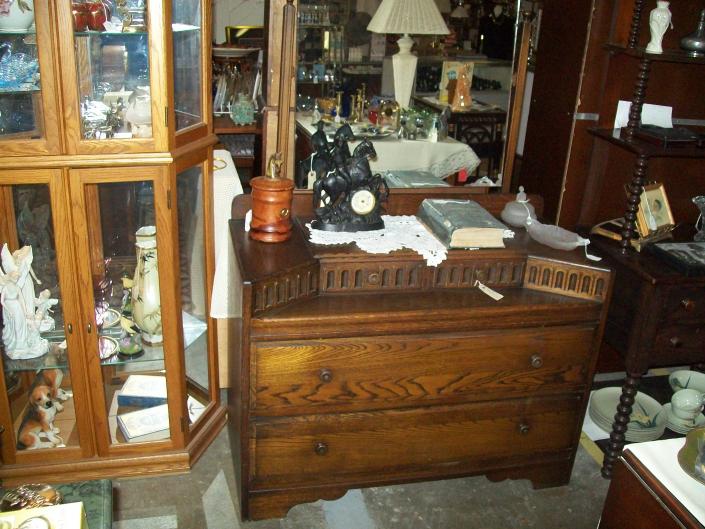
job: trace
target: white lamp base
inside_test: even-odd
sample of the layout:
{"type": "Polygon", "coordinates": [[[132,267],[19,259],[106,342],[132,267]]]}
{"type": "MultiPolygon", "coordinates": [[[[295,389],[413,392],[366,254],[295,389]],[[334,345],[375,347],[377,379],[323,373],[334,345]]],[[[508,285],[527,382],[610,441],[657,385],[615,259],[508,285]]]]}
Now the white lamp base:
{"type": "Polygon", "coordinates": [[[413,90],[417,63],[417,57],[411,53],[411,49],[414,43],[413,39],[406,33],[398,40],[399,52],[392,57],[393,63],[393,68],[395,99],[401,108],[408,108],[413,90]]]}

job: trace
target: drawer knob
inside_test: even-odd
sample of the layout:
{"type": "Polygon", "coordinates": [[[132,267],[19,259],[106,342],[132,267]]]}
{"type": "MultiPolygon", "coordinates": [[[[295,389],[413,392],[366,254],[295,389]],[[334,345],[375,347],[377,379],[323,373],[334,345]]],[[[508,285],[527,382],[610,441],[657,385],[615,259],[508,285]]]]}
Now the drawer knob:
{"type": "Polygon", "coordinates": [[[681,347],[683,344],[682,340],[680,338],[676,337],[672,337],[669,341],[672,347],[677,348],[681,347]]]}
{"type": "Polygon", "coordinates": [[[324,442],[317,442],[314,447],[314,450],[317,455],[322,456],[326,455],[328,451],[328,445],[324,442]]]}
{"type": "Polygon", "coordinates": [[[519,426],[519,433],[522,435],[526,435],[528,434],[530,430],[530,426],[529,425],[525,423],[521,423],[519,426]]]}
{"type": "Polygon", "coordinates": [[[682,300],[681,300],[680,304],[686,312],[690,312],[694,310],[695,308],[695,302],[690,299],[686,298],[682,300]]]}
{"type": "Polygon", "coordinates": [[[319,375],[319,379],[324,383],[330,383],[333,377],[332,371],[330,369],[324,368],[320,370],[319,375]]]}
{"type": "Polygon", "coordinates": [[[540,354],[535,354],[530,357],[531,366],[535,368],[539,368],[543,366],[543,360],[540,354]]]}

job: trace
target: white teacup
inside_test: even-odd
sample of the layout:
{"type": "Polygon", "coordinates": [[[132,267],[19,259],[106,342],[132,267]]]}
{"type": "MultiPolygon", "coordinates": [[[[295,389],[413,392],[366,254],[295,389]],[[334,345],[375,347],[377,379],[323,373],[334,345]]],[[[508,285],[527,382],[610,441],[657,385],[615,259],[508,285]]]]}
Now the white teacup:
{"type": "Polygon", "coordinates": [[[674,393],[671,400],[671,410],[674,415],[679,418],[686,421],[693,421],[703,409],[704,396],[698,391],[693,389],[683,389],[674,393]]]}

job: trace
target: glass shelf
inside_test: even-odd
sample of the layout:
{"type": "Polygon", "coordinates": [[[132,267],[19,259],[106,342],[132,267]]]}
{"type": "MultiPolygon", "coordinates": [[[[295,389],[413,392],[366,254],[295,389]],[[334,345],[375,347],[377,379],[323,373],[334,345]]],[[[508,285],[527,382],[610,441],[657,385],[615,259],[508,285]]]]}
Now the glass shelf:
{"type": "Polygon", "coordinates": [[[17,89],[1,88],[0,86],[0,94],[20,94],[37,93],[41,92],[41,89],[37,87],[17,89]]]}
{"type": "MultiPolygon", "coordinates": [[[[65,371],[68,367],[68,360],[66,350],[59,347],[59,343],[63,340],[63,333],[61,339],[56,341],[52,338],[49,338],[50,344],[48,353],[38,358],[21,360],[14,360],[7,357],[3,357],[4,368],[6,373],[15,372],[20,372],[35,371],[53,368],[59,368],[65,371]]],[[[42,334],[43,337],[48,338],[48,334],[42,334]]]]}
{"type": "Polygon", "coordinates": [[[74,32],[74,35],[78,37],[85,37],[108,36],[141,36],[149,34],[147,31],[133,31],[129,32],[107,31],[96,31],[88,30],[86,31],[74,32]]]}
{"type": "Polygon", "coordinates": [[[24,30],[0,31],[0,39],[4,37],[13,36],[15,36],[36,35],[36,30],[32,29],[27,29],[29,30],[24,30]]]}
{"type": "MultiPolygon", "coordinates": [[[[60,343],[64,341],[64,332],[43,333],[42,336],[50,341],[49,352],[45,355],[38,358],[22,360],[12,360],[7,357],[3,358],[6,372],[34,371],[52,368],[68,369],[68,363],[66,350],[59,347],[60,343]]],[[[116,354],[106,360],[101,360],[101,366],[113,366],[131,364],[138,364],[164,360],[164,351],[162,346],[150,346],[143,343],[143,354],[138,357],[116,354]]],[[[121,336],[121,330],[110,330],[101,331],[101,336],[107,336],[119,340],[121,336]]]]}

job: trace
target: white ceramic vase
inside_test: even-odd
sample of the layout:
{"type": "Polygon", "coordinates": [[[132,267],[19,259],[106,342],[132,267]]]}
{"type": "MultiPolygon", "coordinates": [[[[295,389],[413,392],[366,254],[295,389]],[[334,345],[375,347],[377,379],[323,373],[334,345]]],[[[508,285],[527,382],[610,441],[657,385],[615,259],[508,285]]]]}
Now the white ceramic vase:
{"type": "Polygon", "coordinates": [[[34,23],[34,9],[33,0],[10,0],[9,12],[7,8],[0,10],[0,32],[25,31],[34,23]]]}
{"type": "Polygon", "coordinates": [[[159,344],[163,341],[162,330],[160,296],[158,268],[157,249],[155,234],[149,239],[136,242],[136,249],[137,263],[134,278],[134,283],[131,291],[132,305],[132,314],[134,321],[141,331],[143,341],[149,344],[159,344]]]}
{"type": "Polygon", "coordinates": [[[671,13],[669,9],[670,2],[662,0],[657,0],[657,7],[650,12],[649,23],[651,39],[645,50],[650,53],[663,53],[662,43],[663,37],[669,26],[673,27],[671,20],[671,13]]]}

